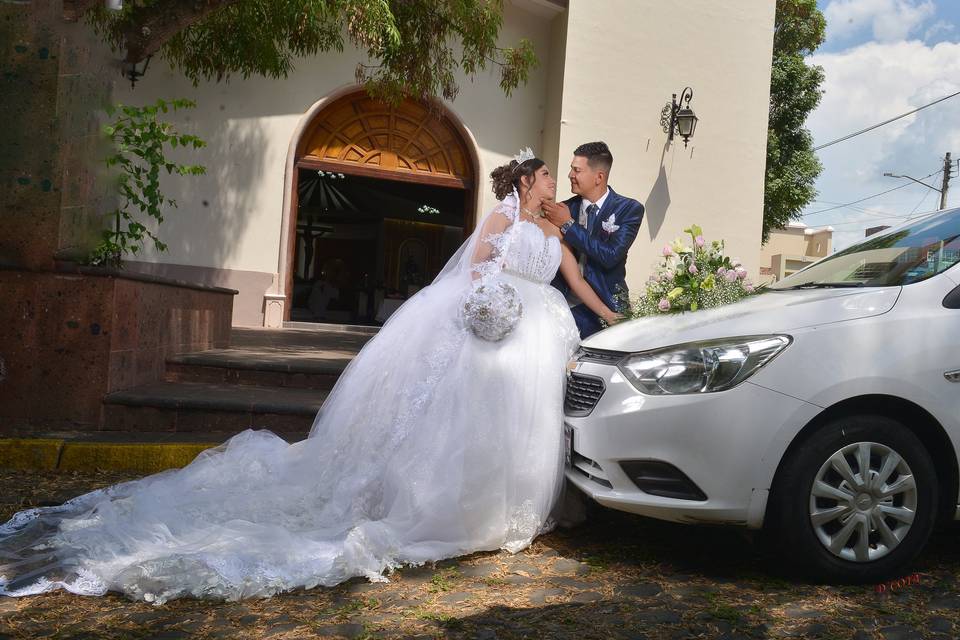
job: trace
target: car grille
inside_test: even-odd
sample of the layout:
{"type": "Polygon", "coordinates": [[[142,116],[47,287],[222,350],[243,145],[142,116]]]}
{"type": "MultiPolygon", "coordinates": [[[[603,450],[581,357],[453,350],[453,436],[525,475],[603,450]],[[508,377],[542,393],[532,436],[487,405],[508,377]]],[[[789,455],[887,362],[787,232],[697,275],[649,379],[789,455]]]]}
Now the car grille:
{"type": "Polygon", "coordinates": [[[566,415],[573,416],[588,416],[605,391],[605,385],[603,379],[598,377],[585,375],[580,373],[572,372],[568,378],[564,406],[566,415]]]}

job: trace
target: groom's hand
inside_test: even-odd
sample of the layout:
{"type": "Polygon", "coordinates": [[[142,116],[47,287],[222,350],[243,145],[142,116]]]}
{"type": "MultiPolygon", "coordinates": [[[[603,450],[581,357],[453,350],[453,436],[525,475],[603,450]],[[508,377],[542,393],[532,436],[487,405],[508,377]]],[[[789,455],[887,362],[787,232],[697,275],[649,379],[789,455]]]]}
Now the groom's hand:
{"type": "Polygon", "coordinates": [[[547,201],[543,201],[542,206],[548,220],[554,225],[559,227],[568,221],[572,220],[572,216],[566,204],[562,203],[547,201]]]}

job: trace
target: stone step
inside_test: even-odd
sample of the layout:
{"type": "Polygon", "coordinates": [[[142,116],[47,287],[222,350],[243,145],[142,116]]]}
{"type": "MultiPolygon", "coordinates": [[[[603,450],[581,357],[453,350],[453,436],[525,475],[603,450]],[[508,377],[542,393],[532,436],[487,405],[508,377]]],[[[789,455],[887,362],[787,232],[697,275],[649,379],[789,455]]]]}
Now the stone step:
{"type": "Polygon", "coordinates": [[[331,389],[349,362],[349,358],[334,359],[313,357],[309,355],[265,357],[261,354],[250,358],[248,353],[237,349],[226,349],[173,356],[166,361],[164,380],[173,383],[205,383],[324,390],[331,389]]]}
{"type": "Polygon", "coordinates": [[[197,382],[157,382],[109,394],[103,398],[102,429],[154,432],[217,432],[233,434],[249,428],[265,428],[280,433],[303,436],[308,432],[327,394],[325,390],[281,387],[247,386],[225,383],[197,382]]]}
{"type": "Polygon", "coordinates": [[[356,333],[371,336],[376,334],[379,331],[380,325],[358,325],[331,323],[309,322],[285,321],[283,324],[283,329],[294,329],[298,330],[319,332],[356,333]]]}
{"type": "Polygon", "coordinates": [[[374,334],[369,331],[354,331],[349,327],[332,330],[272,330],[233,328],[230,348],[216,349],[173,356],[167,360],[164,379],[168,382],[190,382],[330,390],[344,369],[361,348],[374,334]]]}

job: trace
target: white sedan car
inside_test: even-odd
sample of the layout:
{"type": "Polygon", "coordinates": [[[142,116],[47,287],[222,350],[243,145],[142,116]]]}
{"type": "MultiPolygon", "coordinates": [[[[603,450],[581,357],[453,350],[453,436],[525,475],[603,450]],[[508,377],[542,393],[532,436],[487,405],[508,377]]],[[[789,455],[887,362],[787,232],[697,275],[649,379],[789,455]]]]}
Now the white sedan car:
{"type": "Polygon", "coordinates": [[[569,481],[604,506],[676,522],[742,525],[754,529],[767,528],[780,538],[785,558],[819,579],[839,581],[878,581],[903,572],[925,544],[935,523],[958,518],[958,450],[960,431],[960,212],[957,208],[875,236],[820,261],[741,302],[717,309],[627,321],[585,339],[571,369],[565,404],[569,481]]]}

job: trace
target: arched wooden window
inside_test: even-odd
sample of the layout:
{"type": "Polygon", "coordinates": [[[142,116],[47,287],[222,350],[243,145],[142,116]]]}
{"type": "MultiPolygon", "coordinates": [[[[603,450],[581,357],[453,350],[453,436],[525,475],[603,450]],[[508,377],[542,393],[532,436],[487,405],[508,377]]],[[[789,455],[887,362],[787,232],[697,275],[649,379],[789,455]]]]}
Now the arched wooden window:
{"type": "Polygon", "coordinates": [[[302,137],[297,162],[299,166],[335,171],[348,171],[352,174],[470,189],[474,182],[470,156],[462,136],[448,117],[422,104],[408,100],[395,107],[371,99],[364,92],[340,97],[323,110],[302,137]]]}

